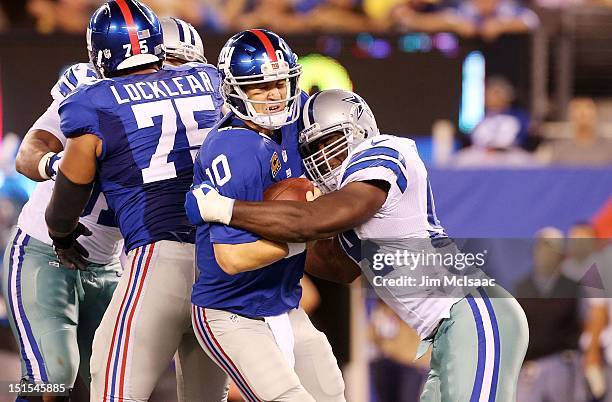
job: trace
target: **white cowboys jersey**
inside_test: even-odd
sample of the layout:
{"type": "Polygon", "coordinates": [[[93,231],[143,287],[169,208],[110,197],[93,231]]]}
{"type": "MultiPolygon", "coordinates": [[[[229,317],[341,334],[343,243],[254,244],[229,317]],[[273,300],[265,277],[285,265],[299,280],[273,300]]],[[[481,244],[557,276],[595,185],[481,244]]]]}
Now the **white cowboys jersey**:
{"type": "MultiPolygon", "coordinates": [[[[118,261],[123,244],[121,235],[117,227],[113,213],[109,210],[103,194],[95,189],[80,221],[94,233],[88,237],[82,236],[78,240],[89,252],[88,260],[95,263],[106,264],[118,261]]],[[[67,69],[51,90],[53,101],[47,110],[33,125],[29,131],[38,129],[48,131],[60,140],[65,147],[66,139],[60,129],[59,105],[63,99],[79,85],[96,79],[95,71],[86,63],[78,63],[67,69]]],[[[51,245],[44,217],[46,208],[50,200],[54,185],[54,181],[48,180],[44,182],[38,183],[28,202],[24,206],[18,220],[17,226],[31,236],[42,242],[51,245]]]]}
{"type": "Polygon", "coordinates": [[[435,286],[418,286],[423,276],[435,277],[441,275],[441,270],[421,266],[415,269],[410,261],[402,257],[405,249],[410,255],[445,252],[456,252],[455,244],[450,243],[436,216],[434,203],[426,169],[417,152],[415,142],[409,139],[386,135],[378,135],[358,145],[344,162],[340,172],[339,188],[356,181],[382,180],[391,184],[387,199],[379,211],[369,220],[360,226],[339,235],[341,245],[350,257],[361,265],[364,274],[376,292],[400,317],[417,331],[422,339],[430,335],[441,319],[449,317],[451,306],[464,296],[435,286]],[[401,280],[412,275],[417,283],[409,284],[401,280]],[[441,249],[432,246],[432,241],[442,243],[441,249]],[[387,261],[382,260],[385,255],[391,255],[387,261]],[[395,281],[389,285],[390,278],[395,281]]]}

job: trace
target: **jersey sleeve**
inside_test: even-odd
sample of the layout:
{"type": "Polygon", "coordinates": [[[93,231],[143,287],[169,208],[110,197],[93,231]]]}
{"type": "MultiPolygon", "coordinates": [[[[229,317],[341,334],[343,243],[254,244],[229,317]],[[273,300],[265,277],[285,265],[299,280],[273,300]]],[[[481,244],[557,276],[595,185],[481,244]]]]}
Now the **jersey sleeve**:
{"type": "Polygon", "coordinates": [[[351,182],[375,180],[382,180],[388,182],[392,187],[396,186],[402,194],[405,191],[408,185],[405,159],[401,153],[393,148],[380,145],[366,149],[352,156],[342,173],[341,182],[341,187],[351,182]]]}
{"type": "Polygon", "coordinates": [[[85,63],[77,63],[65,70],[51,90],[51,94],[54,100],[60,101],[65,98],[80,85],[84,83],[90,83],[97,79],[95,72],[89,64],[85,63]]]}
{"type": "Polygon", "coordinates": [[[62,101],[82,83],[91,82],[97,78],[93,69],[86,63],[77,63],[65,70],[50,91],[53,101],[47,109],[36,121],[28,131],[39,130],[44,130],[54,135],[65,147],[66,137],[61,130],[59,108],[62,101]]]}
{"type": "MultiPolygon", "coordinates": [[[[219,194],[238,200],[249,201],[263,201],[263,188],[262,165],[258,154],[256,150],[258,145],[251,140],[235,133],[224,133],[228,137],[216,142],[211,147],[202,152],[197,163],[196,174],[194,178],[194,184],[198,184],[195,180],[202,180],[206,178],[214,182],[219,194]],[[210,161],[209,166],[205,166],[209,163],[202,161],[210,161]]],[[[259,240],[260,237],[248,231],[221,224],[210,224],[210,239],[212,243],[229,244],[238,244],[249,243],[259,240]]]]}
{"type": "Polygon", "coordinates": [[[53,135],[65,146],[66,138],[61,131],[60,124],[59,107],[60,101],[54,100],[44,113],[35,121],[28,131],[41,130],[47,131],[53,135]]]}
{"type": "Polygon", "coordinates": [[[96,109],[90,102],[89,97],[95,95],[86,93],[88,88],[81,88],[66,98],[61,104],[59,108],[60,120],[60,128],[65,137],[69,138],[84,134],[93,134],[104,140],[102,132],[100,128],[98,113],[96,109]]]}

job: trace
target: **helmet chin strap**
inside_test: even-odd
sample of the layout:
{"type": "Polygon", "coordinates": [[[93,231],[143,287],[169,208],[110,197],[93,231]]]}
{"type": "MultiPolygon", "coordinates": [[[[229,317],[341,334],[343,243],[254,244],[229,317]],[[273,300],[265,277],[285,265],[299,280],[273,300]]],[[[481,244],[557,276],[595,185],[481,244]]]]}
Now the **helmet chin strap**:
{"type": "MultiPolygon", "coordinates": [[[[260,114],[252,112],[254,114],[245,114],[239,111],[235,106],[230,103],[228,103],[229,108],[241,119],[250,121],[259,126],[266,129],[274,130],[280,128],[285,125],[288,119],[289,114],[287,110],[282,111],[274,114],[260,114]]],[[[252,105],[246,106],[252,108],[252,105]]]]}
{"type": "MultiPolygon", "coordinates": [[[[277,101],[269,101],[268,104],[277,104],[283,102],[287,104],[282,111],[268,114],[262,113],[257,113],[254,107],[253,103],[239,85],[233,85],[224,82],[224,85],[228,85],[227,92],[235,91],[235,96],[244,104],[246,113],[242,113],[237,110],[238,108],[232,105],[232,102],[228,102],[231,110],[239,117],[252,122],[265,129],[274,130],[278,129],[294,121],[298,116],[295,112],[299,107],[298,102],[300,94],[292,95],[292,88],[290,83],[287,91],[287,95],[286,99],[277,101]]],[[[261,102],[265,104],[267,102],[261,102]]]]}
{"type": "Polygon", "coordinates": [[[274,130],[279,128],[283,126],[287,122],[289,115],[288,111],[285,109],[283,111],[271,114],[255,114],[251,119],[252,122],[264,128],[274,130]]]}
{"type": "MultiPolygon", "coordinates": [[[[289,106],[286,106],[282,111],[270,114],[258,113],[256,111],[253,104],[241,88],[237,88],[237,91],[243,99],[247,110],[247,119],[260,126],[267,129],[275,130],[286,124],[289,117],[289,106]]],[[[273,104],[277,102],[269,102],[273,104]]],[[[285,100],[286,103],[289,100],[285,100]]]]}

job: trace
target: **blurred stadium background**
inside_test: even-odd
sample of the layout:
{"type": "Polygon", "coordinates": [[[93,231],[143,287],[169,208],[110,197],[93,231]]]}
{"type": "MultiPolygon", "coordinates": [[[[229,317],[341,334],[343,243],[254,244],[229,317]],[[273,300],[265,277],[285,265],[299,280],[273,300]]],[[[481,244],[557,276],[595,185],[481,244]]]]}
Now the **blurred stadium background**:
{"type": "MultiPolygon", "coordinates": [[[[609,271],[612,230],[612,3],[608,0],[535,0],[523,3],[505,0],[144,0],[161,16],[175,16],[191,22],[202,35],[208,61],[214,64],[224,42],[233,32],[252,27],[267,27],[284,36],[304,66],[301,87],[308,92],[337,87],[354,90],[369,101],[382,132],[413,138],[429,168],[439,216],[451,237],[478,239],[494,261],[487,271],[521,299],[531,325],[531,344],[519,386],[518,402],[612,400],[612,330],[592,345],[592,328],[606,324],[596,320],[594,311],[607,313],[607,305],[584,298],[585,291],[604,287],[588,273],[593,266],[609,271]],[[586,379],[591,368],[608,375],[609,392],[586,379]],[[554,378],[567,378],[562,389],[548,389],[554,378]],[[559,278],[567,279],[565,291],[560,291],[559,278]],[[550,239],[563,237],[563,245],[550,239]]],[[[0,9],[0,242],[4,251],[5,238],[34,184],[14,172],[14,158],[20,139],[50,102],[49,90],[65,67],[87,59],[84,31],[91,12],[103,2],[98,0],[1,0],[0,9]]],[[[345,372],[349,401],[416,401],[429,362],[412,362],[418,339],[390,310],[370,297],[366,288],[357,283],[348,288],[313,279],[314,286],[304,290],[315,324],[328,335],[345,372]]],[[[0,381],[15,381],[19,379],[18,356],[5,318],[0,329],[0,381]]],[[[153,398],[159,401],[175,401],[171,367],[153,398]]],[[[0,401],[10,400],[9,395],[0,395],[0,401]]],[[[0,317],[6,313],[0,300],[0,317]]]]}

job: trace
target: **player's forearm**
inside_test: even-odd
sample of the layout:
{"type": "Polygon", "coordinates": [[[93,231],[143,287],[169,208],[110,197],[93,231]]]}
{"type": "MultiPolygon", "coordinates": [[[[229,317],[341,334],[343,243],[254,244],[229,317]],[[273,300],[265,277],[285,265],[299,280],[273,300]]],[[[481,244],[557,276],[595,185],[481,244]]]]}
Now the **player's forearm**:
{"type": "Polygon", "coordinates": [[[347,205],[328,205],[327,200],[319,199],[308,203],[293,201],[283,201],[251,202],[235,201],[230,225],[238,227],[256,233],[265,238],[281,242],[298,243],[328,238],[349,229],[351,223],[345,220],[347,205]]]}
{"type": "Polygon", "coordinates": [[[287,256],[288,249],[285,244],[276,243],[268,240],[259,240],[251,243],[237,244],[214,244],[215,257],[222,270],[231,275],[263,268],[287,256]]]}
{"type": "Polygon", "coordinates": [[[341,248],[337,236],[330,239],[322,240],[317,241],[314,247],[308,248],[305,266],[305,272],[315,277],[333,282],[347,284],[353,282],[361,273],[360,267],[351,260],[341,248]]]}
{"type": "Polygon", "coordinates": [[[71,181],[59,170],[51,199],[45,213],[45,218],[50,235],[61,237],[68,235],[76,228],[79,218],[89,199],[93,188],[93,182],[86,184],[78,184],[71,181]]]}
{"type": "Polygon", "coordinates": [[[63,147],[60,141],[50,133],[42,130],[33,130],[26,135],[19,148],[15,163],[18,172],[34,181],[43,181],[49,179],[40,175],[39,166],[42,157],[51,152],[56,153],[61,152],[63,147]]]}
{"type": "Polygon", "coordinates": [[[382,207],[388,191],[366,182],[355,182],[349,184],[341,189],[322,196],[311,202],[285,201],[250,202],[234,201],[230,225],[242,228],[272,240],[291,243],[298,243],[328,238],[360,225],[369,219],[382,207]]]}
{"type": "Polygon", "coordinates": [[[59,237],[68,235],[77,227],[79,217],[83,211],[90,197],[97,168],[96,156],[101,145],[101,141],[95,136],[91,134],[84,134],[75,138],[69,139],[66,145],[65,154],[59,167],[52,197],[46,211],[45,216],[50,235],[59,237]]]}

